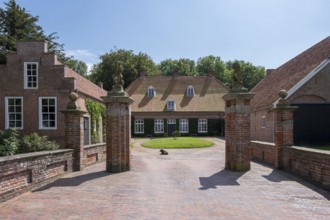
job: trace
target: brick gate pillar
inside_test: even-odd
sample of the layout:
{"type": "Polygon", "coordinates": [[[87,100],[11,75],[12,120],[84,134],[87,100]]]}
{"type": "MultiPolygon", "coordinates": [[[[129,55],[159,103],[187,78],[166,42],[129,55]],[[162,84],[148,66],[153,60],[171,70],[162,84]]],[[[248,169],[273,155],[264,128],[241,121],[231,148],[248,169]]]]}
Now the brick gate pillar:
{"type": "Polygon", "coordinates": [[[274,113],[274,131],[275,153],[275,167],[279,169],[283,167],[283,146],[293,146],[293,114],[297,107],[295,106],[290,106],[290,102],[286,99],[287,93],[285,90],[281,90],[279,94],[280,99],[278,101],[275,108],[273,109],[274,113]]]}
{"type": "Polygon", "coordinates": [[[254,96],[256,94],[248,93],[234,93],[228,92],[223,98],[225,101],[225,142],[226,149],[225,160],[225,169],[235,171],[245,171],[250,169],[251,156],[250,139],[250,101],[254,96]]]}
{"type": "Polygon", "coordinates": [[[242,77],[242,73],[238,62],[234,62],[233,67],[234,71],[232,77],[233,81],[233,85],[231,90],[226,95],[222,96],[225,101],[225,144],[226,148],[225,159],[225,169],[235,171],[245,171],[250,169],[251,158],[250,137],[250,102],[253,98],[256,95],[248,92],[246,88],[243,87],[242,77]]]}
{"type": "Polygon", "coordinates": [[[115,84],[112,89],[107,96],[102,98],[106,106],[106,171],[112,173],[117,173],[131,170],[130,169],[130,146],[129,148],[131,137],[131,112],[130,105],[134,102],[123,89],[122,68],[120,64],[117,64],[117,70],[113,76],[113,80],[115,84]]]}
{"type": "Polygon", "coordinates": [[[77,101],[78,97],[77,93],[71,92],[69,96],[71,100],[67,106],[66,110],[60,111],[64,114],[65,132],[65,148],[74,149],[73,158],[73,171],[79,171],[83,169],[84,140],[83,119],[83,115],[88,112],[80,110],[80,107],[77,101]]]}

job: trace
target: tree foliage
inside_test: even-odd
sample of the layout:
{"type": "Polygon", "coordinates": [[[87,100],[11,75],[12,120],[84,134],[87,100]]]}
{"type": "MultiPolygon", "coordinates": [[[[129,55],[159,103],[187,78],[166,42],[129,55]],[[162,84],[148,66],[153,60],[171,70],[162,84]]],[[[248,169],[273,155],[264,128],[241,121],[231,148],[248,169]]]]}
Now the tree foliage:
{"type": "Polygon", "coordinates": [[[168,59],[161,61],[158,67],[161,73],[161,75],[168,76],[175,74],[176,74],[180,76],[192,76],[196,75],[196,70],[195,61],[188,59],[181,58],[181,59],[176,60],[168,59]]]}
{"type": "MultiPolygon", "coordinates": [[[[255,85],[265,77],[266,73],[266,71],[264,67],[260,66],[255,66],[251,63],[244,61],[241,60],[237,62],[239,62],[241,69],[241,70],[243,73],[243,83],[244,87],[248,89],[248,90],[252,89],[255,85]]],[[[227,75],[231,75],[232,71],[233,73],[232,64],[236,61],[229,61],[226,63],[227,71],[227,75]]],[[[231,80],[230,83],[231,85],[231,80]]]]}
{"type": "Polygon", "coordinates": [[[126,87],[136,79],[142,71],[146,75],[158,75],[159,72],[156,65],[152,60],[147,54],[143,53],[134,54],[132,50],[117,49],[109,51],[111,52],[100,56],[101,62],[93,67],[90,77],[89,77],[94,83],[103,82],[103,86],[105,90],[111,91],[113,83],[112,76],[115,72],[116,68],[116,63],[121,62],[123,69],[124,88],[126,87]]]}
{"type": "MultiPolygon", "coordinates": [[[[12,51],[16,51],[16,47],[17,41],[24,40],[44,40],[48,42],[48,51],[54,51],[58,57],[59,61],[71,68],[75,68],[75,63],[72,57],[66,56],[64,52],[64,45],[58,42],[59,37],[54,32],[48,35],[45,34],[43,28],[37,24],[39,19],[38,16],[34,16],[29,13],[23,8],[18,5],[14,0],[10,0],[4,3],[5,7],[0,9],[0,64],[6,63],[6,58],[5,53],[12,51]]],[[[75,70],[82,75],[86,74],[87,70],[87,65],[84,73],[84,68],[79,68],[75,70]]],[[[79,63],[84,63],[80,60],[79,63]]],[[[83,64],[79,65],[83,67],[83,64]]]]}
{"type": "Polygon", "coordinates": [[[228,76],[228,71],[226,71],[226,65],[224,61],[223,62],[219,56],[208,55],[210,56],[208,56],[199,58],[197,62],[196,68],[198,75],[206,75],[209,73],[213,74],[216,78],[222,82],[227,84],[230,78],[229,74],[228,76]]]}

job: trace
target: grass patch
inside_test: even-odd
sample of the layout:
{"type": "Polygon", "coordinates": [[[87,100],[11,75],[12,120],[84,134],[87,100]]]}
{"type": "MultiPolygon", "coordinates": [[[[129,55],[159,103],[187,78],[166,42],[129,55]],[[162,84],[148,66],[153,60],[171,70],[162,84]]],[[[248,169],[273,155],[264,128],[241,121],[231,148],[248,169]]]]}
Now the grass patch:
{"type": "Polygon", "coordinates": [[[317,147],[313,147],[311,148],[322,150],[326,150],[330,151],[330,146],[315,146],[317,147]]]}
{"type": "Polygon", "coordinates": [[[199,138],[193,137],[178,137],[175,139],[171,137],[167,137],[169,138],[157,138],[143,143],[142,146],[149,148],[162,149],[160,148],[167,149],[176,149],[195,148],[203,148],[213,146],[214,144],[213,142],[199,138]]]}

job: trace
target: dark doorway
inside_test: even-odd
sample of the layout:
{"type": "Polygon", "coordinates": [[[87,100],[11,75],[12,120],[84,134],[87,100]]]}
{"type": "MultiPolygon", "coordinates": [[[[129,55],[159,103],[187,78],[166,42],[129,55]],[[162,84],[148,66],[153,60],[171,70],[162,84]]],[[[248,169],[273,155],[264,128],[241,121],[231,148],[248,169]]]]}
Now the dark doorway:
{"type": "Polygon", "coordinates": [[[168,119],[168,123],[167,128],[168,136],[172,136],[172,134],[175,130],[176,124],[176,120],[174,119],[168,119]]]}
{"type": "Polygon", "coordinates": [[[330,144],[330,105],[326,104],[297,104],[298,108],[294,113],[294,145],[301,146],[309,146],[326,145],[330,144]]]}
{"type": "Polygon", "coordinates": [[[89,121],[89,117],[84,117],[84,145],[88,145],[90,144],[89,141],[90,128],[89,121]]]}

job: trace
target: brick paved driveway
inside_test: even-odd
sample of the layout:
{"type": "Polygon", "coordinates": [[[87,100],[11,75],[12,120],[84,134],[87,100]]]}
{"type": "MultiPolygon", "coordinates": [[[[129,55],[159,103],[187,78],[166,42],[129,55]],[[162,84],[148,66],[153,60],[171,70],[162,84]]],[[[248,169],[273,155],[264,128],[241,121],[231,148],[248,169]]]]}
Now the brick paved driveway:
{"type": "Polygon", "coordinates": [[[37,191],[24,194],[6,202],[0,204],[0,219],[282,219],[330,219],[330,193],[314,186],[284,172],[272,169],[252,162],[252,170],[244,173],[235,173],[224,170],[224,141],[215,138],[216,146],[207,149],[169,150],[169,156],[158,156],[158,150],[143,148],[139,146],[141,139],[136,140],[132,152],[132,171],[118,174],[109,174],[104,172],[105,163],[94,165],[80,172],[73,173],[37,191]]]}

